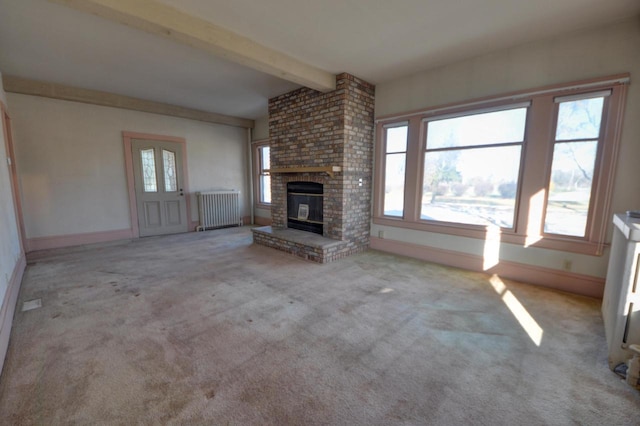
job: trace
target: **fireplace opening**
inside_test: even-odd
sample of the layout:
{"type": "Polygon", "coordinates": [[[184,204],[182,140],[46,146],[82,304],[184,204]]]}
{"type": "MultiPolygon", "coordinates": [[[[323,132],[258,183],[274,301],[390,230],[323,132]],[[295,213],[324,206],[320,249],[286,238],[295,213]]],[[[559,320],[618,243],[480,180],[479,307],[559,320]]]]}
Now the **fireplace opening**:
{"type": "Polygon", "coordinates": [[[323,185],[315,182],[289,182],[287,185],[287,226],[291,228],[315,233],[323,235],[323,185]]]}

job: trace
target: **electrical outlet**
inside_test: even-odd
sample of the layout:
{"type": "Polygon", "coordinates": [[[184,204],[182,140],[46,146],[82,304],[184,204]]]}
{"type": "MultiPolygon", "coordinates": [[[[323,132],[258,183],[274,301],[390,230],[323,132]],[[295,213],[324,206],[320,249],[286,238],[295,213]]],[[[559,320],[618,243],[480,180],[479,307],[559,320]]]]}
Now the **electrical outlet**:
{"type": "Polygon", "coordinates": [[[568,259],[564,259],[563,264],[563,269],[566,271],[571,271],[572,269],[572,261],[568,259]]]}
{"type": "Polygon", "coordinates": [[[385,231],[383,230],[379,230],[378,232],[378,236],[380,239],[384,239],[385,237],[385,231]]]}

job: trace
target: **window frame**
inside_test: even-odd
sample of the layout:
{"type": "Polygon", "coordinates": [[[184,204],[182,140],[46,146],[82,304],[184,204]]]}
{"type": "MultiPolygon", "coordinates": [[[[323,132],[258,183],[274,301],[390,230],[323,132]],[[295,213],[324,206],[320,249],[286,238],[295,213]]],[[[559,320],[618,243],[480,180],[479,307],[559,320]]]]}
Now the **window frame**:
{"type": "Polygon", "coordinates": [[[437,117],[471,115],[490,109],[498,109],[529,102],[515,204],[514,228],[501,228],[501,242],[595,255],[601,255],[607,245],[605,240],[610,220],[610,208],[615,170],[628,84],[629,73],[546,87],[429,108],[415,112],[379,117],[376,121],[376,149],[373,224],[481,239],[486,239],[489,226],[424,220],[420,218],[420,209],[426,147],[426,125],[437,117]],[[544,232],[544,225],[559,103],[553,102],[555,98],[571,95],[584,95],[610,89],[612,94],[605,98],[601,128],[602,137],[598,142],[588,220],[584,237],[578,237],[544,232]],[[405,174],[404,215],[400,217],[384,216],[384,180],[386,144],[384,128],[409,122],[405,174]],[[544,190],[543,203],[537,203],[535,197],[544,190]]]}
{"type": "Polygon", "coordinates": [[[399,216],[395,215],[386,215],[384,212],[385,201],[386,195],[384,183],[386,180],[386,170],[388,155],[399,154],[403,153],[405,156],[405,170],[404,185],[405,193],[402,198],[406,197],[407,173],[407,164],[409,141],[409,123],[406,121],[402,121],[382,126],[383,150],[382,155],[383,155],[380,172],[383,176],[383,187],[381,203],[382,208],[381,213],[383,217],[393,219],[403,219],[405,215],[404,206],[403,207],[402,215],[399,216]],[[387,151],[387,137],[388,129],[397,128],[400,127],[407,127],[407,137],[405,151],[389,153],[387,151]]]}
{"type": "MultiPolygon", "coordinates": [[[[596,156],[594,163],[594,169],[588,210],[589,212],[586,223],[584,236],[574,236],[547,232],[544,230],[547,214],[549,192],[546,194],[542,219],[542,228],[541,233],[544,238],[554,238],[561,236],[566,239],[580,241],[589,241],[594,219],[593,213],[596,208],[596,197],[598,193],[598,183],[603,172],[603,165],[602,163],[607,142],[605,138],[606,127],[609,127],[609,111],[611,103],[610,99],[613,95],[613,89],[611,93],[604,97],[602,114],[599,132],[597,139],[596,156]]],[[[561,98],[567,96],[554,96],[554,110],[553,131],[549,145],[549,150],[548,154],[549,158],[546,183],[547,190],[551,184],[553,157],[555,147],[557,143],[573,143],[573,140],[557,140],[556,134],[559,116],[559,111],[561,102],[556,102],[556,98],[561,98]]],[[[584,92],[568,96],[578,99],[588,99],[590,94],[595,94],[604,90],[592,90],[584,92]]]]}
{"type": "Polygon", "coordinates": [[[271,203],[265,203],[262,199],[262,179],[260,177],[270,175],[269,173],[265,173],[262,167],[262,162],[263,148],[270,147],[269,140],[265,139],[252,142],[254,178],[253,180],[254,198],[254,204],[256,208],[267,209],[271,209],[271,203]]]}
{"type": "MultiPolygon", "coordinates": [[[[421,190],[418,207],[419,209],[417,218],[420,223],[433,224],[442,224],[446,226],[480,227],[486,230],[488,225],[477,225],[454,222],[439,221],[424,219],[421,218],[422,197],[423,199],[422,189],[424,182],[424,166],[427,152],[444,151],[444,149],[430,149],[427,147],[428,129],[428,123],[442,119],[462,117],[487,113],[517,109],[526,108],[523,140],[519,142],[508,142],[504,143],[462,146],[459,150],[498,147],[521,146],[520,161],[518,172],[518,184],[516,190],[514,206],[513,225],[509,228],[501,227],[500,229],[514,232],[517,222],[522,174],[525,161],[525,149],[527,145],[527,128],[530,110],[530,102],[515,102],[507,102],[482,108],[462,111],[462,112],[433,116],[422,119],[423,127],[423,136],[421,139],[421,147],[420,172],[418,184],[421,190]]],[[[455,149],[448,149],[449,152],[455,149]]]]}

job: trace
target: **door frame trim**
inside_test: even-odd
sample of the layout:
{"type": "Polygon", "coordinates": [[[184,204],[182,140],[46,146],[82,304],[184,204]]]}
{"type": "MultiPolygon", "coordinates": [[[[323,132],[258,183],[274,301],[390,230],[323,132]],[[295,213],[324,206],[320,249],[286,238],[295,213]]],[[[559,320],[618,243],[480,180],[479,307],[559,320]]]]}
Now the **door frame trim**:
{"type": "Polygon", "coordinates": [[[131,225],[131,233],[133,238],[140,238],[139,230],[137,205],[135,191],[133,164],[132,139],[138,139],[154,141],[170,142],[179,143],[182,149],[183,188],[185,196],[188,232],[192,230],[191,209],[191,203],[189,189],[187,159],[186,142],[185,138],[162,135],[159,135],[126,131],[122,131],[126,175],[131,225]]]}
{"type": "Polygon", "coordinates": [[[11,164],[9,167],[9,176],[10,184],[14,205],[14,211],[16,218],[16,222],[19,238],[20,252],[23,253],[29,251],[28,241],[26,235],[22,206],[21,195],[17,171],[17,162],[15,156],[11,119],[6,106],[1,100],[0,102],[0,126],[2,129],[5,146],[6,156],[11,159],[11,164]]]}

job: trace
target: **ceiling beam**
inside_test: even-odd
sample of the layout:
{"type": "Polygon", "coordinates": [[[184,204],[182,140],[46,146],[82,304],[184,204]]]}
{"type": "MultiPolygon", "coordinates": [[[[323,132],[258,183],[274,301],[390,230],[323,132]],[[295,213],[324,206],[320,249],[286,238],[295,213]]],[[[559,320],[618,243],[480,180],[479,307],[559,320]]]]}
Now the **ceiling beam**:
{"type": "Polygon", "coordinates": [[[265,73],[323,92],[335,90],[335,75],[300,61],[283,53],[259,44],[250,39],[232,32],[203,19],[185,13],[155,0],[49,0],[123,24],[171,39],[265,73]]]}
{"type": "Polygon", "coordinates": [[[30,95],[97,105],[138,111],[188,119],[245,128],[254,128],[254,120],[220,114],[136,98],[105,92],[73,87],[55,83],[38,81],[3,74],[2,81],[5,92],[30,95]]]}

